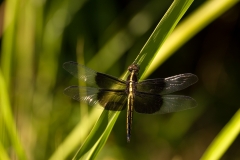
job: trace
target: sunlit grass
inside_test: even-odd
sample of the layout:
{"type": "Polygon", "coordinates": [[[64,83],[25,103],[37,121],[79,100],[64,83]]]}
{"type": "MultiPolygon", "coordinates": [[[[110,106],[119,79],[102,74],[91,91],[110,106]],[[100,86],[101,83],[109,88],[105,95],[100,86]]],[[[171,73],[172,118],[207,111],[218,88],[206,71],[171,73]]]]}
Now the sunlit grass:
{"type": "Polygon", "coordinates": [[[240,133],[240,110],[238,110],[232,118],[226,125],[213,141],[201,158],[201,160],[218,159],[220,159],[226,151],[234,141],[240,133]]]}

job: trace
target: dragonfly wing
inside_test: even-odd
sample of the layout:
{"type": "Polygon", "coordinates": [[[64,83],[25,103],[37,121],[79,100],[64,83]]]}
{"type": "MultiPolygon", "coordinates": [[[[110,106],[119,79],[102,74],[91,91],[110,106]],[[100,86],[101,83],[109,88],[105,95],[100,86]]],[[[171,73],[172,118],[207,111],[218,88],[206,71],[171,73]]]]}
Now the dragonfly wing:
{"type": "Polygon", "coordinates": [[[126,84],[125,81],[102,73],[96,72],[94,70],[90,69],[83,65],[79,64],[75,62],[65,62],[62,67],[74,76],[85,82],[87,86],[103,88],[116,89],[122,89],[126,88],[126,84]]]}
{"type": "Polygon", "coordinates": [[[172,93],[177,91],[182,90],[197,82],[198,80],[197,76],[193,74],[189,73],[184,73],[186,74],[181,74],[174,76],[166,78],[151,79],[143,80],[145,81],[140,81],[137,85],[137,90],[141,92],[146,92],[154,94],[167,94],[172,93]]]}
{"type": "Polygon", "coordinates": [[[64,93],[69,96],[73,99],[75,100],[84,102],[91,106],[93,106],[98,103],[107,110],[119,111],[124,109],[126,104],[127,97],[125,91],[123,90],[112,90],[100,89],[92,87],[86,87],[74,86],[70,86],[64,90],[64,93]]]}
{"type": "Polygon", "coordinates": [[[164,95],[163,97],[162,95],[163,103],[160,109],[157,113],[159,114],[163,114],[167,113],[176,112],[184,110],[193,108],[197,106],[197,105],[196,101],[192,98],[188,96],[180,95],[164,95]]]}
{"type": "Polygon", "coordinates": [[[163,96],[155,94],[150,94],[141,92],[137,92],[134,101],[134,107],[136,111],[136,112],[140,113],[151,114],[155,113],[162,114],[174,112],[176,112],[192,108],[196,107],[197,105],[196,101],[192,98],[187,96],[177,95],[165,95],[163,96]]]}

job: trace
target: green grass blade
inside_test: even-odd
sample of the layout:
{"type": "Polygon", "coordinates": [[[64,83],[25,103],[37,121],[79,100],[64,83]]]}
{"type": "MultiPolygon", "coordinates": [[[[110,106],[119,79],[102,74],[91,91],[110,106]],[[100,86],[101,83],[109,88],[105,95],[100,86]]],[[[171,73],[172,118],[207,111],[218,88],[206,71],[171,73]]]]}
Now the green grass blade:
{"type": "Polygon", "coordinates": [[[49,159],[52,160],[56,160],[67,159],[67,156],[78,147],[79,143],[80,144],[84,141],[92,127],[92,123],[93,125],[97,120],[101,113],[101,110],[97,109],[95,109],[88,115],[80,119],[82,120],[78,123],[78,124],[73,130],[61,144],[57,149],[51,156],[49,159]]]}
{"type": "Polygon", "coordinates": [[[201,160],[220,159],[221,157],[240,133],[240,108],[226,125],[214,140],[205,152],[202,157],[201,160]]]}
{"type": "Polygon", "coordinates": [[[24,160],[27,159],[25,153],[18,136],[17,133],[15,124],[11,110],[9,98],[7,91],[6,84],[3,77],[1,70],[0,71],[0,108],[0,112],[3,122],[6,127],[8,135],[8,137],[10,140],[17,155],[18,159],[24,160]]]}
{"type": "Polygon", "coordinates": [[[159,49],[157,54],[152,63],[150,68],[148,68],[144,77],[146,77],[152,73],[161,64],[169,57],[179,48],[183,45],[190,39],[205,27],[221,15],[239,1],[226,1],[222,0],[224,1],[207,1],[201,6],[197,9],[180,23],[173,32],[164,43],[161,49],[159,49]]]}
{"type": "Polygon", "coordinates": [[[2,143],[1,142],[0,140],[0,159],[3,160],[10,160],[10,159],[6,152],[5,148],[4,148],[2,143]]]}
{"type": "Polygon", "coordinates": [[[97,122],[93,128],[91,132],[87,138],[83,145],[75,156],[74,159],[94,159],[97,155],[98,153],[104,145],[115,123],[120,112],[118,112],[108,111],[104,110],[97,122]]]}
{"type": "MultiPolygon", "coordinates": [[[[136,63],[140,64],[143,60],[144,58],[144,65],[147,66],[151,60],[154,56],[153,56],[157,51],[167,37],[172,31],[183,15],[192,2],[192,0],[184,0],[180,1],[174,1],[173,3],[165,15],[156,28],[136,59],[135,62],[136,63]]],[[[103,112],[99,119],[96,123],[86,140],[80,149],[75,156],[74,159],[91,159],[95,158],[105,143],[118,117],[120,113],[121,112],[115,112],[103,111],[103,112]]]]}
{"type": "Polygon", "coordinates": [[[2,70],[2,74],[3,74],[5,78],[5,82],[8,89],[8,86],[11,80],[11,70],[13,54],[14,50],[16,29],[16,23],[18,3],[20,1],[14,0],[8,0],[10,1],[6,1],[4,17],[4,27],[3,31],[2,48],[2,53],[5,53],[1,55],[1,63],[0,63],[2,70]]]}
{"type": "Polygon", "coordinates": [[[178,1],[174,1],[164,16],[161,20],[148,40],[140,52],[134,63],[141,64],[142,62],[141,67],[145,69],[140,70],[140,74],[141,76],[144,71],[146,75],[145,68],[147,69],[160,49],[163,44],[167,38],[172,32],[175,27],[187,10],[191,4],[192,4],[193,0],[176,0],[178,1]]]}

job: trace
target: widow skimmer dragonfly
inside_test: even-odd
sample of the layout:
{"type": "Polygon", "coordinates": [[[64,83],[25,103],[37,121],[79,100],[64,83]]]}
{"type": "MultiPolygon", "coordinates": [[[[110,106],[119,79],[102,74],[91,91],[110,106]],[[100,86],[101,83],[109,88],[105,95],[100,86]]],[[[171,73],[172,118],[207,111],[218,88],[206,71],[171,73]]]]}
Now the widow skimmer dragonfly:
{"type": "Polygon", "coordinates": [[[86,103],[90,106],[92,106],[99,103],[104,109],[114,111],[119,111],[123,110],[127,107],[127,120],[126,124],[127,132],[127,141],[130,142],[130,141],[133,113],[134,110],[139,113],[150,114],[157,113],[162,114],[166,113],[175,112],[196,107],[197,103],[193,98],[187,96],[179,95],[165,95],[167,94],[184,89],[197,82],[198,80],[197,76],[193,74],[189,73],[181,74],[174,76],[166,78],[149,79],[141,81],[138,81],[138,72],[140,68],[137,64],[133,64],[128,67],[128,71],[130,72],[126,81],[119,79],[109,75],[94,71],[90,69],[83,65],[79,64],[75,62],[66,62],[63,64],[63,68],[73,75],[86,83],[86,86],[70,86],[65,89],[64,93],[69,96],[73,99],[78,101],[82,101],[86,103]]]}

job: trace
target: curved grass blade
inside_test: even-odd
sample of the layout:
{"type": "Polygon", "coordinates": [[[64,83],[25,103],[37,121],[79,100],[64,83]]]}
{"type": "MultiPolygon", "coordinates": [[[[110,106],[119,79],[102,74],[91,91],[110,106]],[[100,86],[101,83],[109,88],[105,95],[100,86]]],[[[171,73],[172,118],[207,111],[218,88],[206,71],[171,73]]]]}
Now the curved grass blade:
{"type": "MultiPolygon", "coordinates": [[[[167,12],[164,17],[157,26],[157,28],[156,28],[147,42],[134,62],[135,63],[140,64],[145,60],[143,64],[143,66],[147,66],[152,60],[153,56],[157,51],[162,44],[175,27],[192,2],[194,0],[178,0],[173,2],[173,3],[167,12]]],[[[74,159],[90,159],[95,158],[105,143],[120,113],[121,112],[112,112],[106,111],[104,110],[98,121],[96,123],[86,140],[75,156],[74,159]]]]}
{"type": "Polygon", "coordinates": [[[197,9],[191,14],[182,21],[168,38],[167,38],[162,47],[161,50],[159,50],[151,64],[151,65],[147,70],[145,75],[144,73],[144,78],[150,75],[153,71],[169,57],[179,48],[183,45],[190,39],[205,27],[221,15],[230,8],[235,5],[239,1],[207,1],[204,3],[197,9]]]}
{"type": "Polygon", "coordinates": [[[229,147],[232,143],[237,137],[240,133],[240,108],[226,125],[213,141],[203,155],[201,159],[202,160],[217,159],[221,159],[221,157],[229,147]]]}
{"type": "Polygon", "coordinates": [[[73,159],[94,159],[102,148],[107,140],[108,137],[115,123],[120,112],[116,111],[118,112],[108,111],[104,110],[97,122],[93,128],[91,132],[82,146],[77,153],[73,159]],[[116,115],[117,113],[117,117],[116,115]]]}
{"type": "Polygon", "coordinates": [[[150,37],[144,46],[135,60],[134,63],[141,64],[142,69],[139,74],[140,76],[146,74],[146,73],[143,74],[149,66],[160,49],[163,44],[167,38],[172,32],[182,17],[190,6],[193,1],[194,0],[177,0],[172,3],[172,4],[155,29],[150,37]]]}

